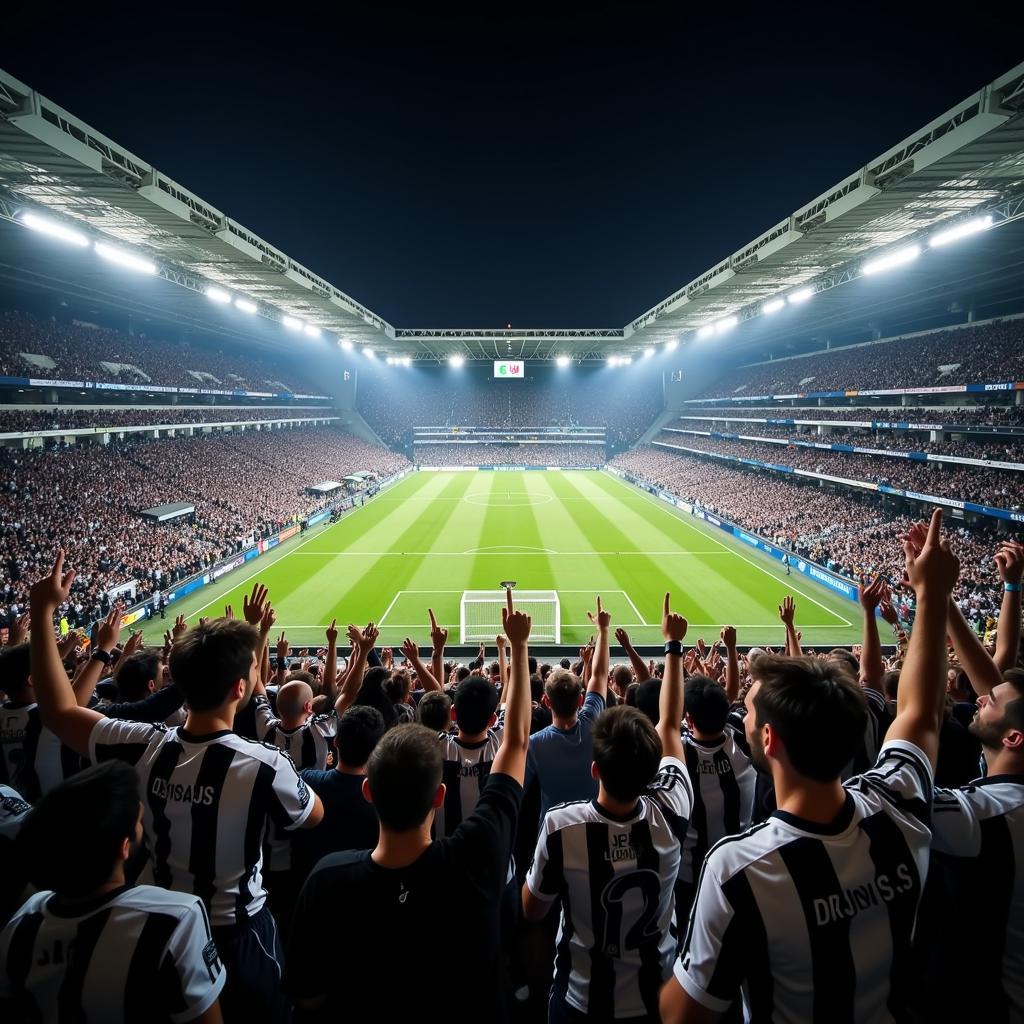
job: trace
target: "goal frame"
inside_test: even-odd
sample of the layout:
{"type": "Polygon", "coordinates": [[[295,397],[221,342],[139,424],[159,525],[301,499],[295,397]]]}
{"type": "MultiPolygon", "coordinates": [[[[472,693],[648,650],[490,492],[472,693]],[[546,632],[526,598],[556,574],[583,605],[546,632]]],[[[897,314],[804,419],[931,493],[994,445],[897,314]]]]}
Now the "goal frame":
{"type": "MultiPolygon", "coordinates": [[[[500,609],[506,605],[506,592],[502,590],[467,590],[462,592],[459,605],[460,644],[464,645],[480,642],[493,642],[496,635],[502,631],[500,609]],[[490,633],[486,635],[475,635],[470,631],[476,628],[470,626],[467,620],[467,606],[471,604],[495,605],[496,609],[496,618],[490,633]]],[[[554,606],[553,627],[553,638],[549,639],[546,632],[536,637],[542,642],[561,643],[561,618],[560,599],[556,590],[526,590],[513,592],[513,599],[516,606],[525,601],[548,601],[554,606]]]]}

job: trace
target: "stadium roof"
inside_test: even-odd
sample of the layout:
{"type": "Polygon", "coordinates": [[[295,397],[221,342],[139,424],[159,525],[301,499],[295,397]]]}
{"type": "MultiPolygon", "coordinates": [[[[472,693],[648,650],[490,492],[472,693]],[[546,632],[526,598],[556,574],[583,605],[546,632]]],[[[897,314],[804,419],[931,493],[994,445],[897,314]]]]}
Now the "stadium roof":
{"type": "MultiPolygon", "coordinates": [[[[200,197],[8,74],[0,70],[0,245],[17,256],[3,271],[9,277],[60,279],[52,246],[44,252],[21,245],[19,216],[33,211],[79,227],[91,238],[124,247],[153,261],[159,278],[172,284],[152,300],[166,318],[249,341],[251,331],[242,312],[231,322],[195,296],[213,286],[255,306],[270,328],[287,316],[322,332],[393,355],[432,360],[456,353],[471,359],[515,358],[548,359],[563,354],[581,360],[635,352],[687,336],[699,328],[736,317],[738,330],[729,345],[743,348],[743,321],[757,318],[765,301],[812,287],[816,302],[772,327],[780,338],[814,322],[834,326],[865,317],[862,293],[838,287],[861,279],[863,262],[985,213],[995,229],[957,254],[954,245],[929,267],[925,259],[886,294],[891,305],[921,298],[922,290],[943,297],[959,285],[1024,297],[1024,261],[1007,257],[1024,246],[1024,62],[848,176],[622,328],[584,329],[399,329],[200,197]]],[[[118,284],[98,260],[91,271],[79,258],[63,279],[131,306],[139,301],[130,284],[118,284]]],[[[289,345],[290,335],[282,327],[279,348],[289,345]]],[[[760,330],[758,343],[771,336],[760,330]]]]}

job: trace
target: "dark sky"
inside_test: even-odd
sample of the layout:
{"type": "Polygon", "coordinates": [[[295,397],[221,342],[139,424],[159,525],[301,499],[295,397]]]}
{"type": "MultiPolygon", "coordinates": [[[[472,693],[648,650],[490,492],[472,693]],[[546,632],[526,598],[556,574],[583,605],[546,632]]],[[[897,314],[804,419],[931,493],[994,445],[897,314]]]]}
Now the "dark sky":
{"type": "Polygon", "coordinates": [[[400,327],[619,327],[1021,59],[1014,33],[996,31],[1006,9],[972,4],[943,19],[934,5],[898,13],[889,5],[763,6],[747,16],[734,4],[707,5],[723,14],[685,14],[683,4],[622,3],[560,4],[478,5],[472,15],[441,4],[338,4],[320,13],[301,3],[277,5],[277,15],[250,15],[246,6],[132,4],[105,15],[97,4],[20,4],[5,13],[0,66],[128,148],[400,327]]]}

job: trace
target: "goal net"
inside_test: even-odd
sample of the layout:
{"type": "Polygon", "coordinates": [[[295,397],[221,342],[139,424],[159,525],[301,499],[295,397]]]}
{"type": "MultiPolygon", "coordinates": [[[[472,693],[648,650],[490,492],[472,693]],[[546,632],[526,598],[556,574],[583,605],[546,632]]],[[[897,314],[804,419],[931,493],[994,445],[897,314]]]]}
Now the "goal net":
{"type": "MultiPolygon", "coordinates": [[[[465,644],[483,642],[493,643],[497,635],[502,632],[502,608],[506,606],[506,595],[503,591],[463,591],[460,603],[460,643],[465,644]]],[[[560,607],[557,591],[513,591],[513,601],[516,609],[532,617],[531,640],[560,643],[560,607]]]]}

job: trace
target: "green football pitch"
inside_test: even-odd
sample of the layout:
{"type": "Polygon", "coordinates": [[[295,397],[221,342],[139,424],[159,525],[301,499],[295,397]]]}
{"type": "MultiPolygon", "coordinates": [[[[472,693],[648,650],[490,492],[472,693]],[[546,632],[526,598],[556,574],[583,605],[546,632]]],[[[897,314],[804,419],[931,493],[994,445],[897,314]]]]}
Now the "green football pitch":
{"type": "MultiPolygon", "coordinates": [[[[416,472],[331,526],[317,527],[168,608],[168,616],[220,615],[229,602],[240,616],[243,596],[257,580],[268,586],[278,621],[293,645],[323,645],[325,624],[336,618],[343,638],[345,623],[378,623],[382,644],[397,647],[406,635],[427,646],[429,606],[457,645],[460,597],[465,590],[497,590],[503,580],[516,580],[518,590],[556,590],[560,601],[563,643],[578,645],[593,633],[586,615],[599,593],[615,627],[624,626],[636,645],[661,643],[659,624],[664,591],[672,593],[672,606],[690,621],[689,640],[716,638],[723,623],[737,626],[739,645],[781,645],[784,636],[776,609],[787,592],[796,597],[798,625],[805,644],[848,644],[860,640],[859,608],[803,576],[786,577],[780,563],[607,473],[598,471],[468,472],[416,472]]],[[[144,626],[147,641],[157,643],[168,623],[153,619],[144,626]]]]}

